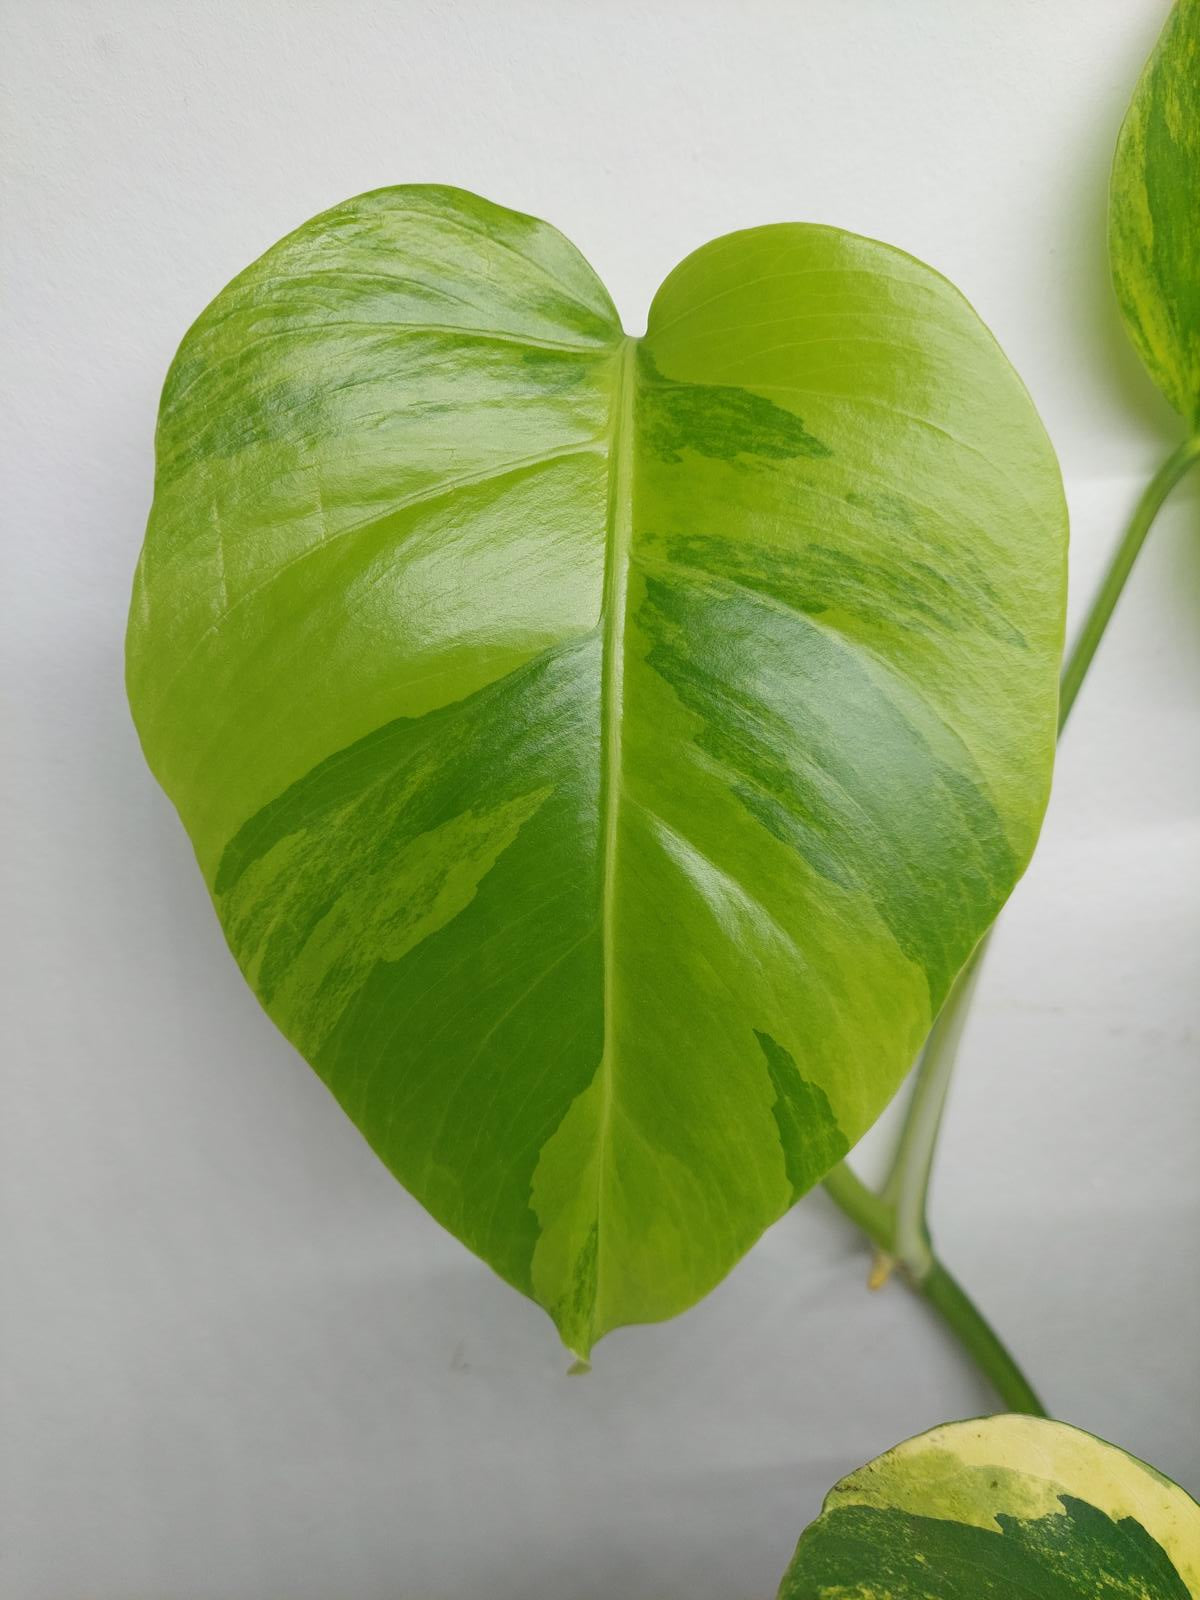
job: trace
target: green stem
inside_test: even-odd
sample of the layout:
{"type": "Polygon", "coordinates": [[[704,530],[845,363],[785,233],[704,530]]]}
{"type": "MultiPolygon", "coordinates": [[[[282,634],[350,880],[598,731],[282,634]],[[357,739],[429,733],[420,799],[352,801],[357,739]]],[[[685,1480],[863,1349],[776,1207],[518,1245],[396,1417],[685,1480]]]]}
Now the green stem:
{"type": "Polygon", "coordinates": [[[1152,525],[1168,494],[1200,456],[1200,434],[1187,440],[1171,454],[1147,484],[1090,608],[1067,660],[1061,677],[1058,728],[1062,731],[1141,548],[1152,525]]]}
{"type": "Polygon", "coordinates": [[[920,1276],[897,1254],[894,1210],[843,1161],[828,1174],[824,1186],[839,1208],[875,1245],[885,1265],[895,1264],[911,1287],[926,1300],[995,1389],[1008,1410],[1036,1416],[1046,1415],[1039,1399],[1009,1350],[948,1269],[934,1258],[920,1276]]]}
{"type": "Polygon", "coordinates": [[[921,1292],[978,1367],[989,1379],[1009,1411],[1040,1417],[1048,1416],[1041,1401],[1006,1347],[952,1274],[940,1262],[936,1262],[919,1286],[921,1292]]]}
{"type": "Polygon", "coordinates": [[[884,1254],[891,1255],[894,1250],[894,1219],[892,1207],[858,1177],[843,1160],[826,1175],[823,1186],[838,1207],[884,1254]]]}
{"type": "Polygon", "coordinates": [[[986,944],[986,935],[954,982],[924,1048],[893,1161],[889,1183],[895,1202],[896,1252],[914,1274],[922,1278],[934,1264],[927,1220],[927,1201],[934,1160],[948,1092],[986,944]]]}
{"type": "MultiPolygon", "coordinates": [[[[966,1351],[992,1382],[1010,1410],[1045,1415],[1038,1397],[991,1326],[935,1254],[927,1218],[930,1181],[947,1095],[981,962],[991,935],[989,930],[981,940],[947,996],[917,1065],[913,1089],[888,1176],[880,1194],[866,1186],[844,1162],[827,1175],[824,1186],[836,1204],[874,1243],[884,1259],[897,1264],[908,1281],[935,1308],[966,1351]]],[[[1066,662],[1060,684],[1058,730],[1065,725],[1150,528],[1169,493],[1200,456],[1200,435],[1185,441],[1162,465],[1147,485],[1110,563],[1066,662]]]]}

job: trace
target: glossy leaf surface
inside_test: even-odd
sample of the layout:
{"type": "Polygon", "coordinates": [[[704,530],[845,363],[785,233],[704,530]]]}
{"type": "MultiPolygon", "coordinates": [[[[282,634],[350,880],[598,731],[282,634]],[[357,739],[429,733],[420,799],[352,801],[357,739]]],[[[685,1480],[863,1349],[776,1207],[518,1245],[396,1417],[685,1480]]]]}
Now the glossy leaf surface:
{"type": "Polygon", "coordinates": [[[804,1532],[779,1592],[779,1600],[1026,1600],[1193,1600],[1200,1595],[1200,1506],[1168,1479],[1119,1449],[1068,1425],[1026,1416],[1001,1416],[943,1426],[900,1445],[841,1481],[828,1495],[819,1518],[804,1532]]]}
{"type": "Polygon", "coordinates": [[[449,1229],[548,1312],[578,1354],[613,1326],[669,1316],[693,1303],[858,1139],[899,1084],[952,980],[1027,862],[1047,799],[1064,599],[1065,515],[1056,463],[1026,393],[970,307],[942,278],[897,250],[828,228],[787,224],[730,235],[688,257],[656,295],[645,338],[628,338],[592,269],[553,228],[458,191],[417,186],[367,194],[307,223],[229,285],[186,336],[162,395],[156,492],[129,623],[128,688],[147,757],[188,827],[230,944],[249,982],[395,1174],[449,1229]]]}
{"type": "Polygon", "coordinates": [[[1114,284],[1129,332],[1157,386],[1194,429],[1200,425],[1200,204],[1197,199],[1200,164],[1200,0],[1178,0],[1142,74],[1119,135],[1111,182],[1109,245],[1114,284]]]}

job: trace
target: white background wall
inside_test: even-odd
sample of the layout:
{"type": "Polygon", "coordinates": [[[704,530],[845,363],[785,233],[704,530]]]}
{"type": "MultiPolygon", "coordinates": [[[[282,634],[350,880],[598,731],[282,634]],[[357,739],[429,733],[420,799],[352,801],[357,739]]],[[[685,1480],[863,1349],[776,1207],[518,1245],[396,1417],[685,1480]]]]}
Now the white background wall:
{"type": "MultiPolygon", "coordinates": [[[[182,330],[231,275],[298,221],[352,193],[393,181],[447,180],[553,220],[585,251],[634,330],[665,271],[709,236],[764,220],[820,219],[886,238],[935,263],[970,296],[1027,380],[1061,454],[1073,513],[1073,616],[1077,614],[1144,478],[1179,436],[1125,344],[1107,288],[1103,228],[1106,170],[1123,106],[1167,8],[1163,0],[525,0],[390,4],[375,0],[5,0],[3,18],[3,788],[5,1054],[0,1159],[0,1593],[15,1600],[475,1600],[726,1600],[771,1594],[797,1534],[835,1476],[904,1436],[994,1403],[920,1305],[898,1285],[868,1297],[859,1242],[820,1196],[797,1207],[706,1302],[673,1325],[611,1336],[587,1379],[570,1379],[549,1322],[443,1234],[384,1172],[323,1089],[262,1016],[227,953],[179,824],[143,766],[122,698],[121,651],[127,592],[150,496],[156,392],[182,330]]],[[[1004,919],[971,1026],[935,1195],[944,1252],[994,1315],[1058,1414],[1123,1443],[1200,1491],[1197,956],[1200,949],[1200,545],[1194,489],[1162,520],[1075,716],[1039,856],[1004,919]]]]}

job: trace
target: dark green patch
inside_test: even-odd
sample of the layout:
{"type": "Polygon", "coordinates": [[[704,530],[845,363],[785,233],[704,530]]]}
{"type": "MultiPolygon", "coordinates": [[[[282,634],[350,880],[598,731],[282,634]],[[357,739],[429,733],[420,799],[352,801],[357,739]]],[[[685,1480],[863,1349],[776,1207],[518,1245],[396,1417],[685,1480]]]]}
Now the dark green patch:
{"type": "Polygon", "coordinates": [[[335,898],[377,883],[395,887],[397,854],[454,819],[546,793],[459,912],[396,960],[372,951],[357,964],[367,975],[341,1004],[318,1048],[294,1039],[390,1169],[439,1219],[515,1285],[530,1292],[529,1267],[540,1230],[528,1199],[537,1160],[570,1103],[592,1080],[603,1046],[597,802],[599,775],[598,639],[591,636],[544,653],[498,682],[421,718],[396,720],[323,762],[245,824],[224,852],[213,887],[234,954],[261,960],[257,987],[282,1030],[293,1037],[292,1018],[270,1002],[292,964],[301,960],[335,898]],[[277,903],[253,905],[244,925],[231,912],[237,886],[256,861],[295,841],[298,857],[287,917],[279,920],[277,903]]]}
{"type": "Polygon", "coordinates": [[[827,1096],[820,1087],[802,1077],[791,1054],[768,1034],[756,1029],[755,1036],[764,1055],[776,1096],[772,1109],[783,1149],[786,1173],[796,1199],[805,1193],[848,1153],[849,1144],[838,1124],[827,1096]]]}
{"type": "Polygon", "coordinates": [[[1100,1600],[1191,1600],[1189,1591],[1163,1548],[1133,1518],[1115,1521],[1085,1501],[1063,1495],[1063,1513],[1030,1520],[998,1515],[1000,1532],[897,1510],[845,1505],[823,1515],[805,1532],[779,1592],[779,1600],[849,1600],[867,1594],[874,1600],[1100,1600]]]}
{"type": "MultiPolygon", "coordinates": [[[[750,782],[734,779],[729,786],[744,807],[768,832],[797,852],[823,878],[843,889],[853,890],[857,884],[849,867],[831,846],[828,815],[814,801],[814,794],[765,769],[762,762],[756,759],[750,782]],[[780,792],[786,787],[791,789],[789,793],[780,792]]],[[[711,741],[701,743],[704,748],[710,748],[711,741]]]]}
{"type": "MultiPolygon", "coordinates": [[[[957,573],[953,580],[922,557],[920,537],[907,533],[902,539],[890,538],[881,529],[879,558],[873,559],[849,549],[804,542],[787,551],[698,533],[665,538],[668,560],[761,593],[807,615],[850,620],[885,637],[898,629],[934,638],[971,631],[1025,650],[1027,641],[998,608],[995,591],[981,570],[957,573]]],[[[956,552],[956,565],[969,571],[971,564],[965,552],[956,552]]],[[[875,514],[868,505],[861,506],[867,516],[875,514]]]]}
{"type": "Polygon", "coordinates": [[[662,379],[644,346],[639,349],[639,380],[635,418],[639,445],[667,463],[678,463],[686,450],[707,458],[731,462],[742,456],[768,460],[829,457],[832,451],[805,428],[800,416],[747,389],[733,386],[698,384],[662,379]]]}
{"type": "Polygon", "coordinates": [[[941,758],[852,647],[804,617],[765,603],[748,590],[647,575],[636,625],[651,642],[647,659],[701,723],[693,738],[749,813],[828,881],[871,899],[902,950],[926,972],[933,1010],[1006,896],[1018,870],[999,815],[974,772],[970,754],[960,743],[952,761],[941,758]]]}

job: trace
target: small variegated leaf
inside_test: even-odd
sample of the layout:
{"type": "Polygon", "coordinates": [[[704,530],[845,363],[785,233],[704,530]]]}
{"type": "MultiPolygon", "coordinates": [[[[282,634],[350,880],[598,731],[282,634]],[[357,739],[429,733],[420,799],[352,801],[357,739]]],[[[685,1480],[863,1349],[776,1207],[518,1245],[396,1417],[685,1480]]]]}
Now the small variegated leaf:
{"type": "Polygon", "coordinates": [[[1200,427],[1200,0],[1178,0],[1141,75],[1118,138],[1110,189],[1109,254],[1116,292],[1130,335],[1157,386],[1193,429],[1200,427]]]}
{"type": "Polygon", "coordinates": [[[900,1445],[840,1481],[827,1497],[820,1516],[805,1531],[779,1591],[779,1600],[1116,1600],[1196,1600],[1200,1595],[1200,1506],[1173,1482],[1129,1454],[1076,1428],[1040,1418],[1006,1415],[942,1426],[900,1445]]]}
{"type": "Polygon", "coordinates": [[[688,257],[657,294],[644,338],[626,337],[604,288],[577,252],[549,226],[455,190],[413,186],[361,196],[307,223],[234,280],[185,337],[161,400],[156,491],[129,624],[128,689],[146,755],[187,825],[231,947],[253,989],[391,1169],[446,1227],[549,1312],[576,1353],[620,1324],[664,1318],[694,1303],[863,1133],[898,1086],[952,981],[1028,861],[1048,794],[1064,606],[1065,514],[1056,462],[1026,392],[970,306],[938,274],[894,249],[828,228],[784,224],[729,236],[688,257]]]}

